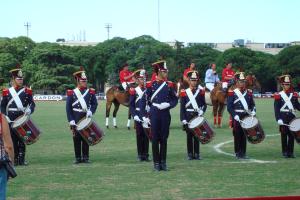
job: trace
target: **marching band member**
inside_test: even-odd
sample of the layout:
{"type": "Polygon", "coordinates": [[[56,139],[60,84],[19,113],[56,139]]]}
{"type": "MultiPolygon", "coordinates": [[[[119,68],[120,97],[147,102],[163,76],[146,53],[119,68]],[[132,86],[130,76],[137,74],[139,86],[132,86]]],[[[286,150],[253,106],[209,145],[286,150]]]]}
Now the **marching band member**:
{"type": "Polygon", "coordinates": [[[282,153],[283,157],[288,158],[295,158],[294,151],[294,136],[289,129],[288,125],[295,117],[295,109],[300,110],[300,105],[298,99],[298,95],[296,91],[295,93],[293,89],[291,86],[291,76],[289,75],[284,75],[279,77],[279,80],[283,89],[283,90],[278,93],[274,94],[274,101],[275,117],[279,126],[279,129],[281,133],[281,137],[282,153]]]}
{"type": "Polygon", "coordinates": [[[140,161],[149,161],[149,140],[146,134],[142,125],[142,119],[138,116],[140,116],[140,102],[144,94],[145,90],[144,84],[145,84],[146,77],[146,73],[144,69],[134,72],[135,76],[138,86],[134,88],[132,86],[129,91],[130,95],[130,101],[129,105],[130,107],[130,111],[133,117],[135,122],[136,136],[137,147],[138,159],[140,161]]]}
{"type": "Polygon", "coordinates": [[[122,69],[119,74],[120,80],[120,82],[122,86],[125,91],[127,90],[127,86],[133,82],[135,81],[132,79],[134,76],[134,72],[133,74],[130,70],[129,72],[128,66],[129,67],[127,63],[125,63],[122,68],[122,69]]]}
{"type": "Polygon", "coordinates": [[[167,76],[168,70],[165,61],[159,61],[152,64],[155,68],[157,73],[157,77],[156,81],[151,82],[147,82],[145,94],[142,99],[140,107],[141,109],[141,115],[142,119],[145,124],[151,124],[151,132],[153,137],[152,142],[152,148],[154,167],[155,172],[160,170],[167,171],[166,157],[167,151],[167,141],[169,134],[169,127],[171,122],[170,109],[175,107],[179,101],[176,96],[176,92],[174,87],[174,83],[167,81],[167,76]],[[146,107],[146,102],[148,102],[150,109],[150,120],[147,116],[146,107]]]}
{"type": "Polygon", "coordinates": [[[241,123],[243,123],[242,119],[246,116],[250,114],[255,117],[256,112],[255,103],[253,99],[252,92],[245,87],[246,83],[244,72],[240,72],[235,75],[237,82],[236,84],[237,88],[233,90],[228,90],[227,109],[228,111],[234,120],[233,123],[234,148],[236,156],[239,159],[247,159],[246,152],[246,135],[245,135],[241,126],[241,123]]]}
{"type": "Polygon", "coordinates": [[[79,121],[85,117],[91,117],[96,111],[98,104],[95,94],[95,89],[91,88],[87,88],[87,78],[85,72],[81,66],[80,71],[75,72],[73,75],[77,82],[77,87],[72,90],[67,90],[66,110],[67,114],[67,118],[69,122],[73,135],[75,158],[74,164],[78,164],[82,162],[85,163],[90,163],[89,158],[89,146],[85,140],[82,137],[78,131],[76,131],[76,125],[79,121]]]}
{"type": "Polygon", "coordinates": [[[14,161],[15,165],[25,165],[29,164],[25,161],[26,146],[24,142],[19,138],[16,132],[12,127],[12,123],[19,117],[23,115],[29,115],[33,113],[35,108],[35,104],[33,100],[32,93],[31,89],[23,86],[23,74],[21,69],[17,65],[17,68],[10,70],[12,87],[3,90],[2,95],[3,97],[1,103],[1,111],[6,117],[9,123],[10,131],[13,143],[14,149],[14,161]]]}
{"type": "Polygon", "coordinates": [[[187,73],[187,75],[189,82],[189,88],[184,90],[184,89],[181,90],[180,95],[181,97],[180,116],[181,121],[184,125],[187,136],[187,152],[188,160],[200,160],[201,158],[199,151],[199,147],[200,145],[199,140],[195,137],[191,131],[187,126],[189,121],[193,118],[197,116],[202,116],[206,110],[207,106],[205,102],[205,90],[198,87],[199,75],[197,71],[191,71],[187,73]]]}

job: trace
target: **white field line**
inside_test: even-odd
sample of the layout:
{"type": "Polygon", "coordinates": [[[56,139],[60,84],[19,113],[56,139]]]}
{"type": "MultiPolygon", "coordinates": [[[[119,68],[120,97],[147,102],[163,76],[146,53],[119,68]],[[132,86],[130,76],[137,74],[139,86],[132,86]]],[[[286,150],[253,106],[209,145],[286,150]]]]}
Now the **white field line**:
{"type": "MultiPolygon", "coordinates": [[[[221,154],[222,154],[230,156],[235,157],[235,154],[229,153],[222,150],[222,149],[220,148],[226,144],[234,142],[232,141],[234,140],[230,140],[228,141],[227,141],[214,145],[214,147],[213,147],[215,151],[221,154]]],[[[253,163],[275,163],[278,161],[267,161],[255,159],[247,159],[243,160],[235,162],[229,162],[232,163],[250,163],[248,162],[253,163]]],[[[271,135],[265,135],[268,137],[278,136],[280,134],[273,134],[271,135]]]]}

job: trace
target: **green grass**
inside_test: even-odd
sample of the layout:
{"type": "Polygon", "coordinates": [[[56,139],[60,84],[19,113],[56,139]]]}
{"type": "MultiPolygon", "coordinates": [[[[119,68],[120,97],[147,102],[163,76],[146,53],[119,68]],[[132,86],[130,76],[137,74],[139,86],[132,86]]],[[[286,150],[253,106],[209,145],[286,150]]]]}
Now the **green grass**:
{"type": "MultiPolygon", "coordinates": [[[[90,157],[92,164],[88,165],[84,164],[76,165],[72,164],[74,157],[72,137],[68,127],[65,111],[65,102],[37,102],[36,111],[32,117],[43,132],[38,142],[27,147],[27,160],[31,163],[26,167],[17,167],[18,177],[10,181],[8,187],[8,199],[191,199],[207,197],[271,196],[276,195],[300,195],[300,175],[299,171],[300,157],[293,159],[285,159],[281,157],[281,148],[279,135],[268,137],[260,144],[253,145],[248,143],[247,153],[252,158],[261,160],[276,161],[276,163],[265,163],[241,162],[230,156],[217,153],[213,148],[216,144],[233,139],[231,131],[227,126],[228,118],[227,112],[225,112],[224,125],[222,129],[216,129],[216,137],[211,143],[199,146],[203,160],[199,161],[186,161],[186,135],[181,129],[179,118],[179,107],[172,110],[172,122],[168,146],[168,157],[167,161],[170,171],[156,173],[152,171],[152,162],[144,163],[136,162],[136,145],[134,129],[126,130],[127,108],[121,107],[118,117],[118,129],[111,128],[108,130],[104,129],[106,133],[104,140],[95,146],[90,148],[90,157]]],[[[273,100],[257,100],[257,114],[267,135],[278,134],[278,127],[274,119],[273,106],[273,100]]],[[[101,102],[94,118],[100,126],[104,128],[105,102],[101,102]]],[[[233,153],[233,142],[223,145],[222,150],[229,153],[233,153]]],[[[209,107],[205,115],[212,122],[211,108],[209,107]]],[[[295,144],[295,153],[300,156],[299,144],[295,144]]]]}

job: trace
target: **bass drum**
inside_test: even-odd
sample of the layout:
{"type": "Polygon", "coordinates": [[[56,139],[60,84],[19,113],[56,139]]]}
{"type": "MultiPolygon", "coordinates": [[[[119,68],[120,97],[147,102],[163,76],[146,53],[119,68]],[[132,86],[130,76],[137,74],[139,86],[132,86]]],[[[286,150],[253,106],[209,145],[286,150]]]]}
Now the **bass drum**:
{"type": "Polygon", "coordinates": [[[294,134],[295,139],[298,144],[300,144],[300,118],[296,118],[294,119],[290,122],[289,127],[290,131],[294,134]]]}
{"type": "Polygon", "coordinates": [[[197,139],[203,144],[207,144],[208,143],[212,140],[215,135],[214,131],[213,130],[209,125],[205,118],[203,117],[198,116],[190,120],[188,127],[192,132],[197,139]]]}
{"type": "Polygon", "coordinates": [[[92,146],[100,142],[103,138],[105,134],[104,133],[92,119],[93,118],[83,118],[83,119],[79,121],[77,126],[76,129],[87,143],[88,143],[89,146],[92,146]]]}
{"type": "Polygon", "coordinates": [[[249,116],[245,116],[247,117],[244,117],[241,123],[241,126],[243,130],[246,135],[249,142],[253,144],[256,144],[261,142],[264,140],[265,136],[264,132],[261,125],[260,124],[259,120],[255,117],[249,116]]]}
{"type": "Polygon", "coordinates": [[[34,124],[29,115],[23,115],[19,117],[12,123],[12,127],[15,131],[16,132],[18,137],[27,145],[29,145],[35,143],[39,138],[41,133],[38,127],[34,124]]]}

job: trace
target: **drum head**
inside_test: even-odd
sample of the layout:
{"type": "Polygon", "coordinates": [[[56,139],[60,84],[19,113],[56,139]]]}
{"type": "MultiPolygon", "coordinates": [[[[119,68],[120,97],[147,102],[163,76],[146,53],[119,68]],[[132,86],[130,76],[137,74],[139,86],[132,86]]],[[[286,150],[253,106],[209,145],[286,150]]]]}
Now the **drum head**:
{"type": "Polygon", "coordinates": [[[203,123],[204,119],[204,117],[203,117],[197,116],[199,117],[196,117],[191,120],[190,121],[188,125],[188,127],[191,129],[195,129],[193,128],[197,127],[203,123]]]}
{"type": "Polygon", "coordinates": [[[245,117],[242,121],[244,122],[241,122],[241,127],[245,129],[253,128],[253,127],[257,126],[258,122],[258,119],[256,117],[252,117],[248,116],[250,117],[245,117]]]}
{"type": "Polygon", "coordinates": [[[290,126],[289,127],[290,131],[297,132],[300,130],[300,118],[295,118],[297,119],[292,120],[290,124],[289,123],[290,126]]]}
{"type": "Polygon", "coordinates": [[[84,129],[91,123],[92,119],[93,118],[85,118],[79,122],[76,129],[78,130],[76,131],[80,131],[84,129]]]}
{"type": "Polygon", "coordinates": [[[29,115],[24,115],[19,117],[13,122],[12,127],[13,128],[15,128],[21,126],[23,124],[29,119],[29,115]]]}

